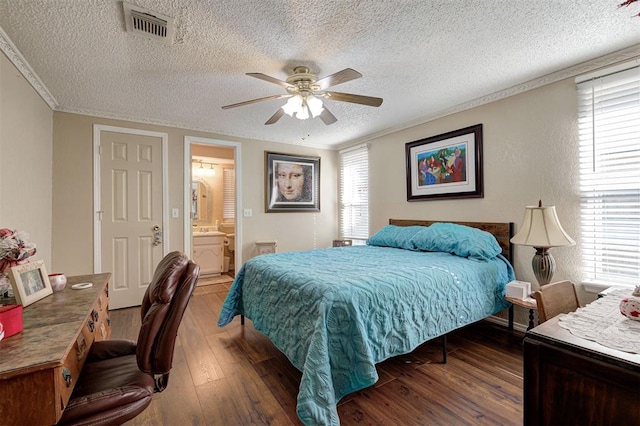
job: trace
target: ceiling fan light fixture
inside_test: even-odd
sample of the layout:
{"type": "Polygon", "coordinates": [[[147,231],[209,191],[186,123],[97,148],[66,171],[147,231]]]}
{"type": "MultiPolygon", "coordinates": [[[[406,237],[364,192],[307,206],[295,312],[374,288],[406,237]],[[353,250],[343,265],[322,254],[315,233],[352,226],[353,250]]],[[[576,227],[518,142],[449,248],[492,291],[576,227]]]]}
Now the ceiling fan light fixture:
{"type": "Polygon", "coordinates": [[[314,118],[320,115],[324,110],[322,100],[312,95],[311,95],[307,97],[306,102],[311,114],[314,118]]]}
{"type": "Polygon", "coordinates": [[[302,107],[303,101],[302,97],[299,94],[290,98],[286,103],[286,104],[281,107],[285,113],[291,117],[293,117],[294,113],[299,112],[302,107]]]}
{"type": "Polygon", "coordinates": [[[287,102],[279,108],[264,124],[272,125],[279,121],[285,114],[303,120],[319,117],[326,126],[335,123],[337,119],[324,104],[324,100],[338,101],[375,107],[379,107],[384,99],[375,97],[346,93],[329,91],[325,89],[362,77],[360,73],[352,69],[348,68],[323,78],[319,79],[306,67],[295,67],[292,74],[285,81],[260,73],[247,73],[247,75],[286,88],[287,95],[274,95],[222,106],[222,109],[229,109],[275,99],[289,98],[287,102]]]}
{"type": "Polygon", "coordinates": [[[306,103],[303,103],[303,104],[296,114],[296,118],[300,119],[301,120],[305,120],[309,118],[309,111],[306,103]]]}
{"type": "Polygon", "coordinates": [[[312,95],[301,95],[299,94],[292,97],[281,107],[284,112],[291,117],[295,116],[297,118],[301,120],[305,120],[310,118],[310,116],[315,117],[319,116],[324,110],[322,100],[312,95]]]}

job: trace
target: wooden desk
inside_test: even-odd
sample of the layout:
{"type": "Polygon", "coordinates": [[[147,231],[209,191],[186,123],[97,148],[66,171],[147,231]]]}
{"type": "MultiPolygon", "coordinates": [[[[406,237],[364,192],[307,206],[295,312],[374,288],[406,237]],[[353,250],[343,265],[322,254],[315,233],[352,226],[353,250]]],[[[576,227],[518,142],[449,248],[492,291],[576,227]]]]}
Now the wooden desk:
{"type": "Polygon", "coordinates": [[[58,421],[68,401],[93,341],[110,339],[111,331],[108,310],[108,283],[111,273],[70,277],[64,290],[55,293],[25,308],[23,312],[23,332],[0,341],[0,423],[7,425],[17,424],[50,425],[58,421]],[[81,290],[71,290],[71,284],[92,281],[93,287],[81,290]]]}
{"type": "Polygon", "coordinates": [[[640,425],[640,355],[619,351],[573,335],[570,331],[558,325],[558,316],[526,332],[524,343],[524,425],[574,424],[591,424],[640,425]]]}

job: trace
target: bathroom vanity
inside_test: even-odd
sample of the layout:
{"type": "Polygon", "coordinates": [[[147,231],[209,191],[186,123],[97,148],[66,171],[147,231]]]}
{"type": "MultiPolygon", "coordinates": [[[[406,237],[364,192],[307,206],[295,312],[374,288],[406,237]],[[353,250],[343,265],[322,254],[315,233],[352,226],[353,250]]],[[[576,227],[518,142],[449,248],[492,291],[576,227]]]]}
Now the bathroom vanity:
{"type": "Polygon", "coordinates": [[[200,266],[200,275],[218,275],[223,271],[224,251],[224,242],[226,237],[225,233],[217,231],[212,231],[208,232],[194,232],[193,237],[193,261],[200,266]]]}

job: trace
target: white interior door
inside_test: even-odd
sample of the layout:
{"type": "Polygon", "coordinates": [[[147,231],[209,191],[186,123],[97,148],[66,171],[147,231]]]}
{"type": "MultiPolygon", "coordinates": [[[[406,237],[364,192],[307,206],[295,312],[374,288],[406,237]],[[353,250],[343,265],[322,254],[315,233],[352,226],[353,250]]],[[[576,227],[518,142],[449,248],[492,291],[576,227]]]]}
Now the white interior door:
{"type": "Polygon", "coordinates": [[[162,239],[163,225],[163,137],[102,130],[99,135],[100,175],[100,184],[101,270],[112,273],[110,284],[110,308],[115,309],[140,305],[144,293],[151,280],[156,267],[163,256],[163,243],[162,239]]]}

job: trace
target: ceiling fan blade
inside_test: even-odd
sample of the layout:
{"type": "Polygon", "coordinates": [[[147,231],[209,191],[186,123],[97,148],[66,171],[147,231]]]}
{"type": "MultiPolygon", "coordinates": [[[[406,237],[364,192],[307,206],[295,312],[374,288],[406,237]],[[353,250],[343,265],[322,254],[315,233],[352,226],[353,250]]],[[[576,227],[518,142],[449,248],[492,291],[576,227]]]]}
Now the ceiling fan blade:
{"type": "Polygon", "coordinates": [[[365,105],[369,106],[378,107],[382,104],[383,100],[382,98],[358,95],[338,92],[334,92],[326,91],[324,98],[328,100],[347,102],[365,105]]]}
{"type": "Polygon", "coordinates": [[[295,87],[291,84],[286,82],[267,75],[262,73],[246,73],[246,75],[266,81],[286,88],[293,87],[295,87]]]}
{"type": "Polygon", "coordinates": [[[265,123],[265,125],[270,125],[276,123],[285,113],[283,109],[282,108],[278,108],[278,109],[265,123]]]}
{"type": "Polygon", "coordinates": [[[362,74],[350,68],[347,68],[343,70],[323,78],[317,81],[316,83],[319,87],[321,91],[322,90],[362,77],[362,74]]]}
{"type": "Polygon", "coordinates": [[[322,112],[319,116],[324,123],[326,125],[330,125],[336,122],[337,118],[324,106],[324,110],[322,112]]]}
{"type": "Polygon", "coordinates": [[[288,94],[284,95],[274,95],[266,97],[251,100],[233,104],[222,106],[222,109],[228,109],[247,105],[264,101],[275,99],[281,99],[290,97],[293,96],[288,94]]]}

